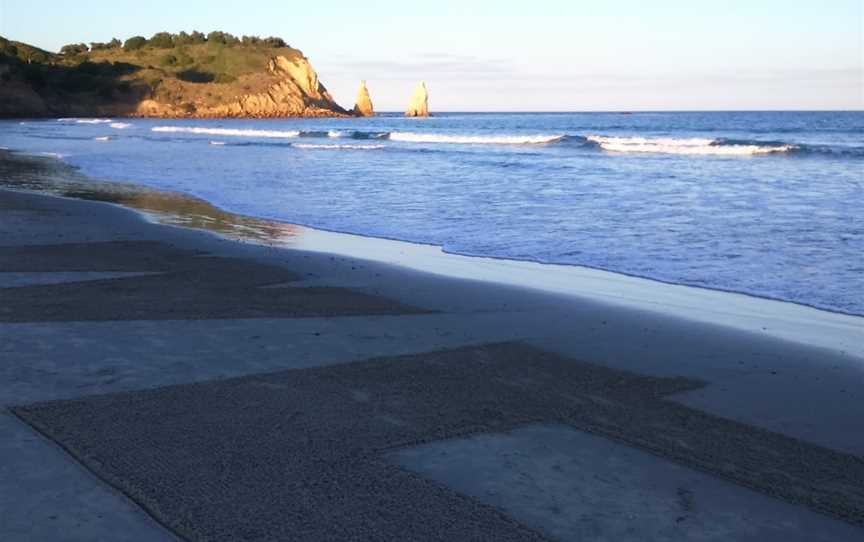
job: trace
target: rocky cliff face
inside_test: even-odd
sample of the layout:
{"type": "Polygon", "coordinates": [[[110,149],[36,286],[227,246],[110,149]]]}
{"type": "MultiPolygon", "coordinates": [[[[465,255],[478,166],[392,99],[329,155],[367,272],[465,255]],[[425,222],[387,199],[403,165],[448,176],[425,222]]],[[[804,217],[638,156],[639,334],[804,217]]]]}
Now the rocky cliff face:
{"type": "Polygon", "coordinates": [[[223,98],[216,103],[205,99],[194,99],[195,95],[189,92],[191,83],[178,83],[163,89],[162,96],[167,96],[168,100],[158,98],[143,100],[131,115],[149,117],[184,117],[207,118],[235,117],[250,118],[311,117],[346,116],[347,112],[336,103],[318,79],[317,74],[305,57],[290,59],[284,56],[275,56],[269,60],[266,74],[253,74],[241,77],[235,85],[213,85],[227,88],[220,88],[223,98]],[[257,87],[262,90],[237,95],[231,92],[238,88],[250,89],[257,87]],[[171,96],[186,95],[194,98],[178,104],[171,96]]]}
{"type": "Polygon", "coordinates": [[[354,114],[358,116],[369,117],[374,116],[374,111],[372,102],[365,81],[362,80],[358,93],[356,102],[353,111],[354,114]]]}
{"type": "Polygon", "coordinates": [[[199,118],[224,117],[243,117],[254,118],[346,116],[350,114],[333,100],[306,57],[299,51],[286,46],[271,48],[264,47],[216,46],[201,44],[170,50],[151,48],[130,52],[119,49],[91,51],[82,61],[51,53],[43,63],[34,64],[0,50],[0,117],[91,116],[188,117],[199,118]],[[230,71],[214,73],[217,69],[230,71]]]}
{"type": "Polygon", "coordinates": [[[416,87],[412,95],[411,100],[405,115],[408,117],[429,117],[428,104],[428,94],[426,88],[425,83],[421,82],[416,87]]]}

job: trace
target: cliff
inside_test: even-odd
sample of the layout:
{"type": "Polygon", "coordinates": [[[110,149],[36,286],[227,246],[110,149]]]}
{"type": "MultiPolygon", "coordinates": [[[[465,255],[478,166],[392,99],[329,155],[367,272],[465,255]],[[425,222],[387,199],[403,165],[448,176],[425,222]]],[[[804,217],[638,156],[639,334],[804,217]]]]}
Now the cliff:
{"type": "Polygon", "coordinates": [[[63,54],[53,54],[28,45],[0,38],[0,117],[96,116],[189,117],[198,118],[221,117],[312,117],[349,115],[331,97],[306,57],[298,50],[287,46],[278,38],[261,39],[244,37],[242,41],[227,34],[213,33],[196,41],[176,39],[185,36],[160,33],[149,40],[132,38],[121,46],[118,39],[110,44],[76,45],[65,46],[63,54]]]}
{"type": "Polygon", "coordinates": [[[358,116],[369,117],[374,116],[374,109],[365,81],[362,81],[358,93],[356,102],[353,111],[354,114],[358,116]]]}
{"type": "Polygon", "coordinates": [[[428,104],[428,94],[424,82],[420,82],[416,87],[412,95],[411,100],[405,115],[408,117],[429,117],[428,104]]]}

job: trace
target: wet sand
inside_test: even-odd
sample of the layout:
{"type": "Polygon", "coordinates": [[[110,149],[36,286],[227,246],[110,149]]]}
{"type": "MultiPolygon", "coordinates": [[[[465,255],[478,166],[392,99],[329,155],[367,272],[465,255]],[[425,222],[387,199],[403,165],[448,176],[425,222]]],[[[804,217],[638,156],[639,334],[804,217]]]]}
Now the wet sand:
{"type": "MultiPolygon", "coordinates": [[[[140,215],[106,203],[0,190],[0,345],[5,363],[0,368],[0,461],[0,539],[35,538],[161,540],[178,536],[188,539],[346,538],[351,532],[384,538],[447,539],[637,539],[647,531],[657,539],[854,540],[864,536],[864,440],[859,429],[864,409],[864,362],[842,353],[626,307],[485,282],[446,278],[360,259],[266,246],[268,241],[299,234],[288,226],[212,213],[203,202],[116,185],[117,198],[89,197],[146,208],[173,224],[207,224],[224,236],[145,221],[140,215]],[[707,494],[695,474],[663,490],[648,478],[615,478],[631,466],[669,480],[669,467],[711,478],[718,490],[707,494]],[[537,458],[501,459],[524,449],[518,438],[529,430],[537,458]],[[609,503],[598,495],[612,495],[627,514],[609,517],[609,503]],[[506,488],[531,475],[538,478],[512,495],[506,488]],[[579,495],[561,485],[568,479],[583,480],[579,495]],[[572,446],[574,432],[600,438],[572,446]],[[482,469],[483,480],[453,473],[482,469]],[[86,494],[94,506],[72,505],[86,494]],[[603,446],[622,453],[592,454],[603,446]],[[497,479],[499,492],[483,490],[497,479]],[[553,501],[540,511],[530,503],[553,501]],[[584,453],[593,463],[575,461],[584,453]]],[[[38,159],[12,160],[0,158],[0,177],[16,189],[43,189],[48,178],[59,196],[90,194],[87,180],[38,159]]]]}

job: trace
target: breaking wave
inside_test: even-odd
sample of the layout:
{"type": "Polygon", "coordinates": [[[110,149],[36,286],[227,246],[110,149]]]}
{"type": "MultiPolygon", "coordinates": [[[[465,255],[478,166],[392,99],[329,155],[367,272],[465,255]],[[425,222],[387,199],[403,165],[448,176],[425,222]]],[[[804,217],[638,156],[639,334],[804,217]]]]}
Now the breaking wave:
{"type": "Polygon", "coordinates": [[[784,153],[800,149],[798,145],[774,142],[737,141],[733,140],[702,138],[672,138],[618,137],[595,135],[588,135],[586,139],[597,144],[605,151],[625,153],[648,153],[671,154],[700,155],[756,155],[761,154],[784,153]]]}
{"type": "Polygon", "coordinates": [[[293,147],[303,149],[343,149],[366,150],[373,150],[385,148],[385,145],[377,144],[308,144],[296,143],[291,145],[293,147]]]}
{"type": "Polygon", "coordinates": [[[59,122],[65,122],[81,124],[103,124],[110,123],[113,121],[110,119],[96,118],[60,118],[56,120],[59,122]]]}
{"type": "Polygon", "coordinates": [[[485,136],[437,134],[431,133],[397,132],[391,132],[388,137],[392,141],[423,143],[442,143],[475,144],[519,145],[530,144],[548,144],[564,139],[566,135],[493,135],[485,136]]]}
{"type": "Polygon", "coordinates": [[[126,129],[131,127],[131,124],[127,123],[119,122],[112,122],[111,124],[110,122],[110,127],[114,129],[126,129]]]}
{"type": "MultiPolygon", "coordinates": [[[[555,134],[518,134],[470,135],[437,133],[334,130],[303,131],[297,130],[267,130],[176,126],[158,126],[151,128],[152,132],[206,135],[239,138],[238,142],[226,143],[230,145],[277,145],[275,141],[271,143],[255,140],[292,139],[296,138],[388,141],[411,144],[459,144],[464,145],[563,146],[589,151],[605,151],[611,153],[722,156],[738,156],[812,154],[864,158],[864,147],[828,145],[812,145],[779,141],[766,141],[725,138],[638,136],[555,134]],[[242,141],[245,137],[252,141],[242,141]]],[[[339,148],[332,147],[295,144],[300,148],[339,148]]],[[[372,148],[355,144],[346,144],[340,148],[372,148]]],[[[112,127],[118,128],[127,123],[111,123],[112,127]]],[[[76,119],[90,121],[103,119],[76,119]]],[[[211,144],[226,144],[220,141],[211,144]]]]}
{"type": "Polygon", "coordinates": [[[151,127],[151,131],[155,132],[170,133],[183,133],[226,136],[241,137],[284,138],[295,138],[301,135],[300,131],[261,130],[247,129],[214,128],[196,127],[165,126],[151,127]]]}

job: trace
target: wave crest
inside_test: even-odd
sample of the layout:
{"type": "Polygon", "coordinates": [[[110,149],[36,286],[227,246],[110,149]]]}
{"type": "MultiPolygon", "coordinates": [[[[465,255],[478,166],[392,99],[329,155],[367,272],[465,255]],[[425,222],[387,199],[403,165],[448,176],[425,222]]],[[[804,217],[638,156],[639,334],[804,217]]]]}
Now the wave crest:
{"type": "Polygon", "coordinates": [[[564,139],[565,135],[499,135],[479,136],[405,132],[391,132],[388,138],[392,141],[419,143],[445,143],[468,144],[488,144],[511,145],[540,144],[552,143],[564,139]]]}
{"type": "Polygon", "coordinates": [[[111,119],[99,118],[58,118],[56,122],[64,122],[82,124],[103,124],[110,123],[113,121],[111,119]]]}
{"type": "Polygon", "coordinates": [[[303,149],[342,149],[365,150],[385,149],[385,145],[375,144],[306,144],[296,143],[291,145],[293,147],[303,149]]]}
{"type": "Polygon", "coordinates": [[[749,155],[781,153],[797,150],[798,146],[789,144],[777,143],[741,142],[727,141],[720,139],[698,138],[668,138],[620,137],[589,135],[586,139],[597,144],[604,150],[612,152],[631,153],[686,154],[695,155],[749,155]]]}
{"type": "Polygon", "coordinates": [[[150,129],[154,132],[171,133],[185,133],[209,135],[216,135],[234,137],[250,137],[273,138],[292,138],[299,137],[302,132],[296,131],[264,130],[246,129],[216,128],[194,127],[170,126],[158,126],[150,129]]]}

